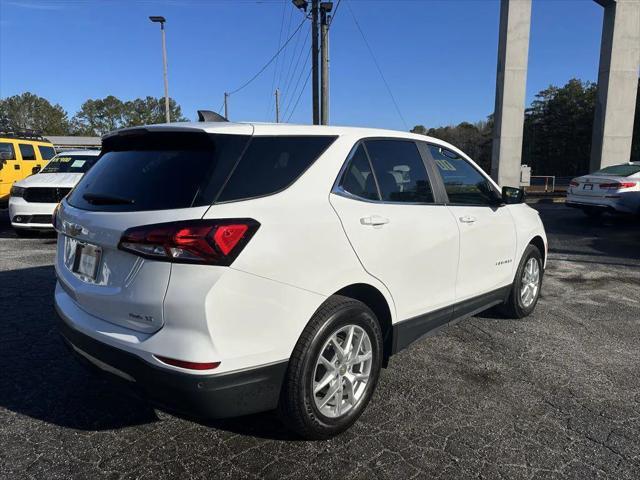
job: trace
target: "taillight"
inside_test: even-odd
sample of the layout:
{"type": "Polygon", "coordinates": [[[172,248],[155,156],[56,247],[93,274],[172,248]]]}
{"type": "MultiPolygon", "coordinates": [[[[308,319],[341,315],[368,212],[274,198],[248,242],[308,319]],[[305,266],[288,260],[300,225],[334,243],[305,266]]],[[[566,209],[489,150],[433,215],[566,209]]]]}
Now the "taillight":
{"type": "Polygon", "coordinates": [[[118,248],[146,258],[177,263],[192,263],[228,266],[233,262],[261,225],[253,219],[224,219],[222,220],[203,220],[183,221],[149,225],[131,228],[125,231],[119,243],[118,248]]]}
{"type": "Polygon", "coordinates": [[[156,355],[155,357],[162,362],[170,365],[192,370],[209,370],[217,368],[221,362],[207,362],[203,363],[180,360],[156,355]]]}
{"type": "Polygon", "coordinates": [[[578,187],[579,185],[579,183],[574,179],[575,180],[571,180],[569,184],[570,184],[571,187],[578,187]]]}
{"type": "Polygon", "coordinates": [[[614,182],[612,183],[604,183],[599,185],[599,189],[616,190],[626,188],[631,188],[636,186],[636,182],[614,182]]]}

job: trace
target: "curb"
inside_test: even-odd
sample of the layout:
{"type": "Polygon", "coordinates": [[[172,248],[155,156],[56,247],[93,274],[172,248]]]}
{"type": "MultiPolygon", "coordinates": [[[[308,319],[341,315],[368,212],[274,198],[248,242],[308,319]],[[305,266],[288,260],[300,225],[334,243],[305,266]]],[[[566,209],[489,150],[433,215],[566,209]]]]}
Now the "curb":
{"type": "Polygon", "coordinates": [[[531,198],[530,197],[526,199],[526,203],[531,204],[564,204],[567,198],[563,197],[555,197],[531,198]]]}

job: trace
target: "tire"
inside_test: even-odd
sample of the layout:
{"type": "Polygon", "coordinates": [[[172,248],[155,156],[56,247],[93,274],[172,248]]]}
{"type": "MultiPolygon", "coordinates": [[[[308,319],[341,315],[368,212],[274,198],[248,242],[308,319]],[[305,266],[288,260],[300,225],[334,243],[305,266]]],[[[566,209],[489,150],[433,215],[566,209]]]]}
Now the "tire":
{"type": "Polygon", "coordinates": [[[501,307],[500,310],[506,317],[520,319],[530,315],[534,310],[540,295],[543,277],[543,264],[541,252],[536,246],[529,244],[525,250],[522,257],[515,276],[508,299],[501,307]],[[525,269],[531,260],[537,262],[538,274],[538,280],[537,287],[530,304],[523,299],[521,294],[524,283],[525,269]]]}
{"type": "MultiPolygon", "coordinates": [[[[329,298],[315,313],[301,335],[293,351],[285,378],[278,408],[280,416],[287,427],[306,439],[327,439],[345,431],[357,420],[368,404],[378,381],[383,355],[383,342],[381,329],[375,314],[362,302],[346,297],[336,295],[329,298]],[[348,335],[352,330],[352,349],[358,347],[356,354],[363,352],[358,358],[365,358],[367,349],[371,352],[371,358],[357,365],[349,364],[348,357],[342,363],[338,360],[338,352],[331,342],[331,337],[343,342],[339,347],[345,347],[348,335]],[[326,379],[332,381],[314,394],[314,386],[320,387],[326,379]],[[326,368],[319,358],[321,354],[326,361],[333,370],[326,368]],[[367,382],[355,380],[355,374],[364,378],[369,373],[367,382]],[[341,388],[335,395],[330,394],[334,388],[341,388]],[[318,405],[327,399],[328,403],[323,407],[318,405]],[[338,395],[342,408],[338,407],[338,395]]],[[[352,350],[349,357],[355,358],[352,350]]]]}

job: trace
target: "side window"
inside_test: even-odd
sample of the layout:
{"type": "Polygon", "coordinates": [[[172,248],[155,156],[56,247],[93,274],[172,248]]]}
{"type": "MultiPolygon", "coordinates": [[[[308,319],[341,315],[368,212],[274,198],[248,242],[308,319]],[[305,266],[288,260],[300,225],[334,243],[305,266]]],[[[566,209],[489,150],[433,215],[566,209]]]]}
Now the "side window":
{"type": "Polygon", "coordinates": [[[40,152],[40,154],[43,160],[50,160],[55,154],[53,147],[40,145],[38,148],[40,152]]]}
{"type": "Polygon", "coordinates": [[[218,197],[219,202],[252,198],[276,193],[287,188],[297,180],[333,142],[336,137],[324,136],[284,136],[264,137],[256,136],[251,139],[248,147],[236,166],[227,183],[218,197]]]}
{"type": "Polygon", "coordinates": [[[366,140],[365,145],[371,161],[378,183],[383,201],[396,202],[423,203],[434,203],[434,197],[424,164],[416,144],[412,141],[385,139],[383,140],[366,140]]]}
{"type": "Polygon", "coordinates": [[[4,142],[0,142],[0,153],[9,153],[10,157],[5,160],[15,160],[16,158],[14,147],[12,143],[4,142]]]}
{"type": "Polygon", "coordinates": [[[357,148],[350,159],[346,169],[341,180],[341,186],[347,192],[355,196],[371,200],[379,200],[375,179],[372,173],[370,164],[362,143],[357,148]]]}
{"type": "Polygon", "coordinates": [[[30,144],[24,144],[18,143],[19,147],[22,157],[23,160],[36,160],[36,156],[34,147],[30,144]]]}
{"type": "Polygon", "coordinates": [[[443,179],[446,191],[450,202],[455,204],[478,205],[492,205],[495,201],[495,187],[480,172],[464,159],[455,153],[439,146],[429,145],[430,152],[443,179]]]}

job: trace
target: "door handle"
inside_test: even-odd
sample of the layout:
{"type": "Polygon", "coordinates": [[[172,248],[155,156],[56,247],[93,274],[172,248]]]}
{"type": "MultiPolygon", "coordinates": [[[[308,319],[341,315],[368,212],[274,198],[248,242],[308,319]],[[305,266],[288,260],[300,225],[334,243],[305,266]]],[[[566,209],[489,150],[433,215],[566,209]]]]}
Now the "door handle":
{"type": "Polygon", "coordinates": [[[15,170],[19,170],[21,169],[20,165],[16,164],[15,163],[14,168],[15,170]]]}
{"type": "Polygon", "coordinates": [[[390,219],[376,215],[374,215],[367,217],[362,217],[359,222],[363,225],[372,226],[380,226],[389,223],[390,219]]]}
{"type": "Polygon", "coordinates": [[[461,217],[459,217],[459,221],[462,223],[466,223],[471,224],[475,222],[476,220],[476,218],[472,216],[468,215],[461,217]]]}

